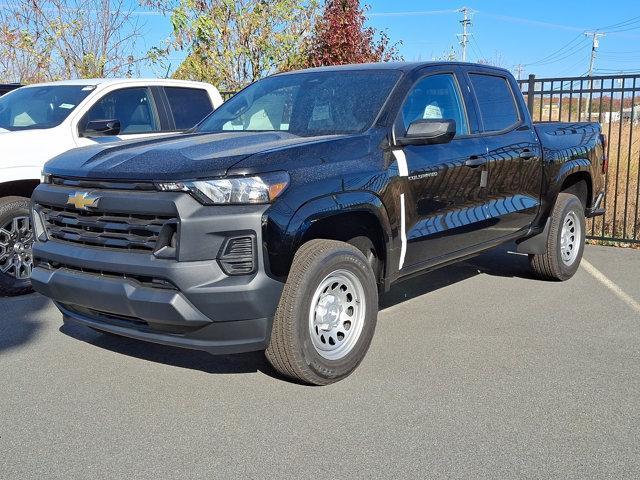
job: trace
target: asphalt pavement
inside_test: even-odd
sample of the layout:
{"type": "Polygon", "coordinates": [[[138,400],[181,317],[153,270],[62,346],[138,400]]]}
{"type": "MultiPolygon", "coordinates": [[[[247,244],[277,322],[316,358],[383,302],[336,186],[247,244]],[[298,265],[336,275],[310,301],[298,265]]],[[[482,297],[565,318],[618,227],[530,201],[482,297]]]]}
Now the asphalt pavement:
{"type": "Polygon", "coordinates": [[[218,357],[104,335],[80,326],[62,326],[61,316],[48,300],[36,294],[0,300],[0,479],[292,478],[311,479],[358,478],[640,478],[640,250],[587,246],[585,256],[587,262],[568,283],[552,283],[531,279],[526,258],[500,248],[477,258],[400,283],[385,297],[372,347],[359,369],[346,380],[327,387],[311,387],[290,383],[275,375],[260,353],[218,357]]]}

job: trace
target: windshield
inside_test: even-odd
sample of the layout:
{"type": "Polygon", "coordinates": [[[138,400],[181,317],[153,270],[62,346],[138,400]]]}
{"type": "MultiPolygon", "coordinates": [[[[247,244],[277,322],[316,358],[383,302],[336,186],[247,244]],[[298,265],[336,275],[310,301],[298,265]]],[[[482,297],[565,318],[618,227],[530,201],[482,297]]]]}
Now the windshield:
{"type": "Polygon", "coordinates": [[[57,86],[49,86],[27,87],[20,88],[0,97],[0,128],[12,131],[20,130],[52,128],[63,122],[76,107],[95,87],[79,85],[59,85],[57,86]]]}
{"type": "Polygon", "coordinates": [[[313,136],[362,132],[372,126],[386,99],[400,76],[400,72],[392,70],[374,70],[360,71],[339,70],[339,71],[307,72],[275,76],[261,80],[251,85],[218,108],[197,128],[199,132],[245,131],[287,131],[298,136],[313,136]]]}

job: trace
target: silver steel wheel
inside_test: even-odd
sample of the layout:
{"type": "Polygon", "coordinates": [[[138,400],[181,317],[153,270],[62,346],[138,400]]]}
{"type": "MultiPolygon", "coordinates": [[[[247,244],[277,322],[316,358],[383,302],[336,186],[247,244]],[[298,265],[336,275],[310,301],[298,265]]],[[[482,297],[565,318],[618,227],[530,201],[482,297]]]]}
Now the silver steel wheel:
{"type": "Polygon", "coordinates": [[[356,275],[346,270],[336,270],[327,276],[318,286],[312,298],[309,314],[309,331],[314,348],[323,357],[330,360],[337,360],[346,356],[357,343],[363,328],[365,315],[364,287],[356,275]]]}
{"type": "Polygon", "coordinates": [[[576,213],[570,210],[565,217],[562,228],[561,235],[561,243],[560,247],[562,260],[565,265],[569,266],[573,264],[576,259],[580,249],[581,235],[581,225],[576,213]]]}
{"type": "Polygon", "coordinates": [[[29,216],[18,216],[13,218],[0,227],[0,272],[11,276],[19,280],[25,280],[30,278],[33,264],[32,248],[33,242],[33,235],[30,218],[29,216]]]}

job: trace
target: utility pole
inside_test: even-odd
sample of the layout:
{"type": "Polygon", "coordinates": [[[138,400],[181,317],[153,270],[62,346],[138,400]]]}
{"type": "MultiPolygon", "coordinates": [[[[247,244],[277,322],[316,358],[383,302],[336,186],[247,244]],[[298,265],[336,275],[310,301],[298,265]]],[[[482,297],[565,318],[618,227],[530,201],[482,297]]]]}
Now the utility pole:
{"type": "MultiPolygon", "coordinates": [[[[592,38],[592,47],[591,51],[589,67],[587,76],[590,78],[589,83],[589,90],[592,90],[593,86],[593,81],[590,79],[593,75],[593,70],[595,62],[597,50],[599,47],[599,37],[604,37],[606,33],[601,33],[597,31],[591,32],[584,32],[584,35],[592,38]]],[[[588,121],[592,120],[591,119],[591,100],[592,94],[590,93],[587,98],[587,100],[585,103],[585,113],[588,121]]]]}
{"type": "Polygon", "coordinates": [[[471,9],[465,6],[456,11],[463,14],[463,19],[459,21],[462,25],[462,34],[457,34],[460,44],[462,48],[462,61],[465,62],[466,60],[466,52],[470,34],[468,30],[471,26],[472,22],[468,15],[474,13],[471,9]]]}
{"type": "Polygon", "coordinates": [[[517,80],[521,80],[522,73],[524,72],[524,65],[522,64],[518,64],[514,66],[514,71],[516,74],[517,80]]]}
{"type": "Polygon", "coordinates": [[[593,74],[593,69],[595,62],[597,49],[599,48],[599,37],[604,37],[606,33],[599,33],[597,30],[592,32],[585,32],[584,35],[592,38],[592,47],[589,66],[588,73],[588,77],[591,77],[593,74]]]}

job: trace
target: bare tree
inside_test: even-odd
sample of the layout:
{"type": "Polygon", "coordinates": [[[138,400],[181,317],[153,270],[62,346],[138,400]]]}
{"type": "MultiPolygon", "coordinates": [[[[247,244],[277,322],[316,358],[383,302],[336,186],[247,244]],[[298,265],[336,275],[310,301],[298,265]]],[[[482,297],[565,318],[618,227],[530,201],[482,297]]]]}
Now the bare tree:
{"type": "Polygon", "coordinates": [[[135,6],[123,0],[5,0],[0,12],[0,80],[6,81],[33,82],[72,78],[104,77],[131,74],[142,59],[134,56],[135,48],[142,35],[142,26],[134,10],[135,6]]]}

